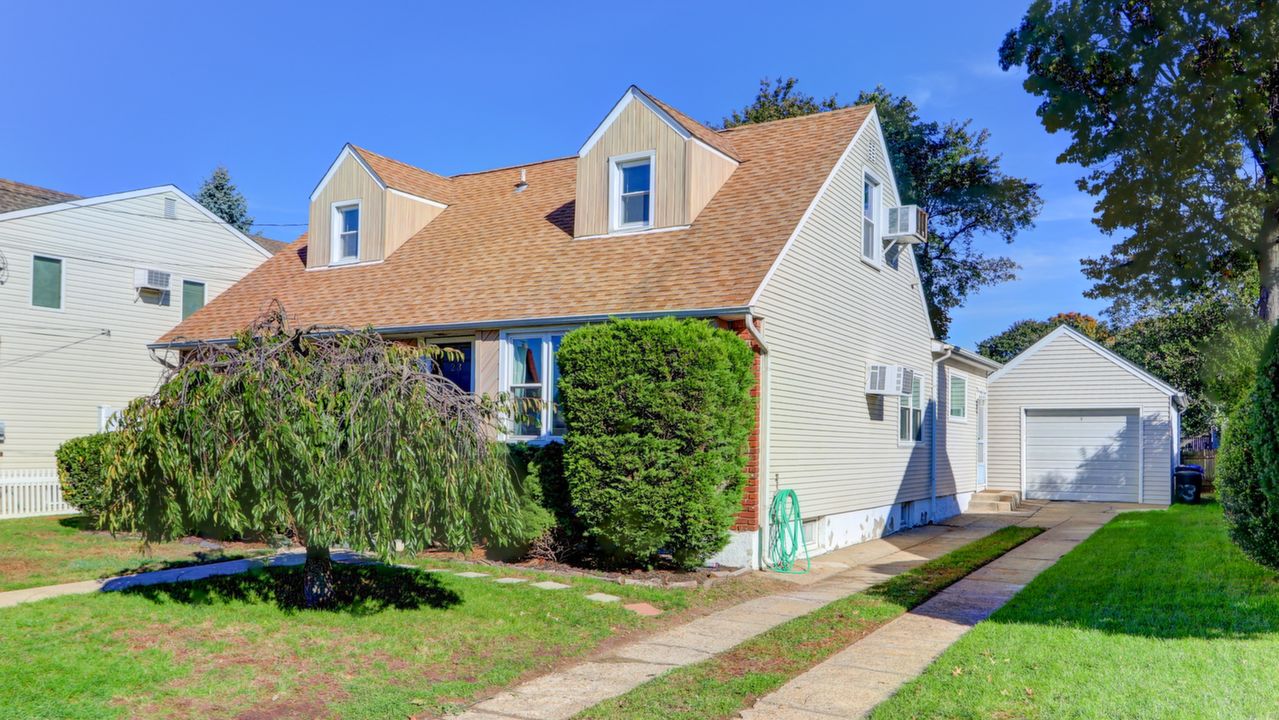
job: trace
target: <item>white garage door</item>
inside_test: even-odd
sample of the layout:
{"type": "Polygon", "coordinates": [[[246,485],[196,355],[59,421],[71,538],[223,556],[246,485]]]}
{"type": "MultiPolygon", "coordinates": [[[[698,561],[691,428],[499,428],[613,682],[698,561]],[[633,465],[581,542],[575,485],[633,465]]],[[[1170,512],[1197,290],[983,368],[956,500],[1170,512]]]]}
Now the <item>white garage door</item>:
{"type": "Polygon", "coordinates": [[[1025,457],[1026,497],[1031,498],[1062,500],[1138,502],[1141,447],[1140,418],[1136,410],[1027,410],[1025,421],[1025,457]]]}

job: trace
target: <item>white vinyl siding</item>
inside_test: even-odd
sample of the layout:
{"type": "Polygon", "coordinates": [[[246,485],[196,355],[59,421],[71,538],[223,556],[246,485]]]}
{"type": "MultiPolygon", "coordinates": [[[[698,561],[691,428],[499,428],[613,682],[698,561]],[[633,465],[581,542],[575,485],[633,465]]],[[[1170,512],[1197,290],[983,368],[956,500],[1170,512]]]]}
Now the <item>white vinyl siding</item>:
{"type": "Polygon", "coordinates": [[[0,422],[6,423],[6,441],[1,445],[0,472],[11,469],[52,468],[55,448],[70,437],[96,432],[101,424],[101,405],[118,411],[136,397],[154,391],[163,369],[150,355],[147,346],[182,320],[181,302],[159,303],[155,295],[142,297],[134,289],[134,269],[151,268],[173,273],[174,280],[192,276],[205,283],[209,301],[267,258],[261,252],[181,199],[174,206],[178,221],[167,219],[164,193],[118,200],[102,206],[114,212],[90,207],[64,210],[0,221],[0,249],[9,261],[9,278],[0,288],[0,422]],[[33,255],[63,257],[61,312],[30,307],[33,255]]]}
{"type": "Polygon", "coordinates": [[[1173,464],[1175,412],[1169,394],[1137,377],[1068,334],[1063,334],[1014,367],[1010,368],[990,384],[989,419],[989,489],[1021,491],[1023,466],[1022,449],[1023,416],[1027,408],[1079,410],[1132,408],[1140,410],[1143,449],[1142,464],[1144,494],[1142,502],[1167,505],[1171,499],[1171,468],[1173,464]]]}
{"type": "Polygon", "coordinates": [[[938,450],[936,462],[937,474],[937,492],[939,496],[977,491],[978,435],[977,398],[986,391],[987,383],[984,374],[971,370],[958,359],[952,358],[940,364],[935,381],[939,383],[937,397],[949,398],[953,396],[951,384],[955,378],[963,378],[967,386],[964,396],[964,409],[968,416],[968,422],[952,417],[953,405],[948,403],[937,427],[936,438],[938,450]],[[964,367],[964,371],[956,371],[960,367],[964,367]]]}
{"type": "MultiPolygon", "coordinates": [[[[932,367],[931,332],[922,303],[913,256],[909,251],[891,257],[880,270],[862,261],[862,215],[849,209],[862,207],[863,173],[868,167],[882,179],[882,202],[889,206],[898,202],[882,152],[870,152],[879,141],[878,129],[870,119],[761,294],[758,305],[769,347],[768,485],[796,490],[805,518],[873,508],[929,497],[929,411],[924,412],[923,442],[901,446],[898,441],[898,398],[867,395],[868,366],[874,363],[902,365],[924,371],[932,367]]],[[[927,409],[932,383],[924,382],[924,402],[927,409]]]]}

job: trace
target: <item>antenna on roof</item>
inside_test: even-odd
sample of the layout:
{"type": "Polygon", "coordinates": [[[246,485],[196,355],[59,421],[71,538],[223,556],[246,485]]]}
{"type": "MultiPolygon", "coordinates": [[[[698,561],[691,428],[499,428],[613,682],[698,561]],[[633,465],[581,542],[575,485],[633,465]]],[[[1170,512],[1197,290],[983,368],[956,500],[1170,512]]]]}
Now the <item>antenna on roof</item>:
{"type": "Polygon", "coordinates": [[[520,169],[520,178],[519,182],[515,186],[515,192],[521,192],[527,188],[528,184],[526,180],[527,174],[526,169],[520,169]]]}

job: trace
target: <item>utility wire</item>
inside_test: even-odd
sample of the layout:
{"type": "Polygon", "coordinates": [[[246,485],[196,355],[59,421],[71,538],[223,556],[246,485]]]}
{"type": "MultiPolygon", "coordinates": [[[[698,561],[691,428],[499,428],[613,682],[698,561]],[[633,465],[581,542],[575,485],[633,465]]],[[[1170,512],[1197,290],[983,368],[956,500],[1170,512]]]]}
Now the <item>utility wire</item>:
{"type": "Polygon", "coordinates": [[[109,329],[103,329],[98,332],[88,337],[83,338],[52,348],[3,362],[0,362],[0,368],[7,367],[38,358],[87,342],[101,336],[110,336],[111,332],[109,329]]]}
{"type": "MultiPolygon", "coordinates": [[[[108,208],[98,204],[89,205],[79,204],[75,201],[65,201],[67,205],[83,209],[91,209],[109,213],[165,220],[173,222],[183,222],[205,224],[230,225],[224,221],[220,220],[195,219],[168,217],[161,215],[108,208]]],[[[253,222],[251,227],[306,227],[309,223],[265,223],[253,222]]]]}

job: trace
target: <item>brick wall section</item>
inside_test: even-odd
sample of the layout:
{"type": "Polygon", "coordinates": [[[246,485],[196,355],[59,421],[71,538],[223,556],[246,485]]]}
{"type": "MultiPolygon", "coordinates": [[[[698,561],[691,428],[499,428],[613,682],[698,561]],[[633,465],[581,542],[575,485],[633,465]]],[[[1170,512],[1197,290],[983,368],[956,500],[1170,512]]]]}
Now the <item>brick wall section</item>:
{"type": "MultiPolygon", "coordinates": [[[[759,529],[759,496],[760,480],[759,476],[760,436],[761,358],[760,349],[748,330],[744,320],[722,321],[721,326],[734,332],[751,346],[754,351],[753,372],[755,381],[751,393],[755,403],[755,422],[749,437],[749,452],[746,467],[747,481],[743,492],[742,507],[731,529],[735,531],[754,531],[759,529]]],[[[761,320],[755,319],[755,325],[757,329],[761,327],[761,320]]]]}

